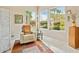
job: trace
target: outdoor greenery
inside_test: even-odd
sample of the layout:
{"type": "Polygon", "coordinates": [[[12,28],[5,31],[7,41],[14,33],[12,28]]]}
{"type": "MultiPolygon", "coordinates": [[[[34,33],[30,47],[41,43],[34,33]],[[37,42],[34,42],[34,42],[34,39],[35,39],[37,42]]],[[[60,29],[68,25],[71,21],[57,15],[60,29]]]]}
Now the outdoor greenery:
{"type": "Polygon", "coordinates": [[[31,21],[32,17],[32,12],[30,11],[26,11],[26,18],[27,16],[26,21],[27,24],[28,20],[31,21]]]}
{"type": "Polygon", "coordinates": [[[32,26],[36,26],[36,21],[34,20],[32,20],[33,15],[32,17],[32,11],[26,11],[26,16],[30,17],[29,18],[30,23],[32,26]]]}
{"type": "Polygon", "coordinates": [[[32,20],[31,19],[30,23],[32,26],[36,26],[36,21],[32,20]]]}
{"type": "Polygon", "coordinates": [[[59,30],[64,30],[64,14],[62,14],[61,10],[60,10],[56,8],[52,9],[50,11],[50,18],[53,20],[50,20],[54,22],[52,24],[51,22],[50,29],[59,30]]]}
{"type": "Polygon", "coordinates": [[[32,17],[32,12],[30,11],[26,11],[26,16],[29,16],[30,20],[32,17]]]}
{"type": "Polygon", "coordinates": [[[43,28],[47,28],[47,21],[40,21],[40,27],[43,28]]]}

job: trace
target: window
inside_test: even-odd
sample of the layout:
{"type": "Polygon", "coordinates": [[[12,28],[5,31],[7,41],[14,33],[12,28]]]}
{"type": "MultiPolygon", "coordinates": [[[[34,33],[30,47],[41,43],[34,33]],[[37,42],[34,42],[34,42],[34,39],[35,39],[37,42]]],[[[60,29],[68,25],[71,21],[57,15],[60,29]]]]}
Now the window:
{"type": "Polygon", "coordinates": [[[36,16],[35,12],[31,12],[30,24],[33,26],[31,27],[35,27],[36,25],[36,21],[35,14],[36,16]]]}
{"type": "Polygon", "coordinates": [[[34,31],[36,30],[36,13],[33,11],[26,11],[27,17],[29,19],[25,19],[27,20],[25,21],[31,25],[31,30],[34,31]]]}
{"type": "Polygon", "coordinates": [[[40,15],[41,19],[40,17],[40,28],[48,28],[48,24],[47,26],[48,22],[47,24],[48,12],[46,11],[42,11],[40,15]]]}
{"type": "Polygon", "coordinates": [[[26,11],[26,13],[27,17],[25,18],[27,18],[26,21],[26,22],[31,24],[31,26],[36,26],[35,14],[36,16],[35,12],[30,11],[26,11]]]}
{"type": "Polygon", "coordinates": [[[64,30],[65,25],[64,27],[65,24],[64,23],[65,18],[64,20],[65,8],[63,7],[58,7],[56,8],[50,9],[49,16],[50,14],[50,19],[49,23],[50,21],[49,25],[50,24],[49,28],[55,30],[64,30]]]}

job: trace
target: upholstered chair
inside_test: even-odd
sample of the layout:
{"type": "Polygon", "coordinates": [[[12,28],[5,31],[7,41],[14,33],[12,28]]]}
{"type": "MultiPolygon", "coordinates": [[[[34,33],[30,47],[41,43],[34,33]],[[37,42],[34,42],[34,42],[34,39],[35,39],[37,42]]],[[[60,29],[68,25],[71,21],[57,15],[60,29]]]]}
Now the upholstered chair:
{"type": "Polygon", "coordinates": [[[31,25],[27,24],[26,24],[22,26],[22,31],[20,35],[20,44],[22,44],[31,42],[36,41],[36,33],[31,32],[31,25]]]}

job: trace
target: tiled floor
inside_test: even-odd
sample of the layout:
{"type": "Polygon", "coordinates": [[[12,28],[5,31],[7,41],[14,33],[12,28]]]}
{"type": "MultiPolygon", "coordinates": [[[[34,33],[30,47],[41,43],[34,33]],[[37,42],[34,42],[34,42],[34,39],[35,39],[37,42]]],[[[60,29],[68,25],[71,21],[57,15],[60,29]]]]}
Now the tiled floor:
{"type": "Polygon", "coordinates": [[[61,53],[79,53],[79,49],[75,49],[69,46],[67,41],[65,40],[62,41],[62,40],[52,38],[45,36],[44,37],[43,41],[52,49],[53,49],[54,52],[61,53]]]}

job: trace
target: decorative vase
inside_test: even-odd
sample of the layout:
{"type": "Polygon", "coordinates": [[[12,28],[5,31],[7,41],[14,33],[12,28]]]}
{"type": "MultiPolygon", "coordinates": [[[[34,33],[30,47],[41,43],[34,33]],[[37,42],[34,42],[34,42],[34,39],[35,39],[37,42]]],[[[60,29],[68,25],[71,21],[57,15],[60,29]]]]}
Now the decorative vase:
{"type": "Polygon", "coordinates": [[[76,21],[74,19],[72,22],[72,26],[76,26],[76,21]]]}
{"type": "Polygon", "coordinates": [[[76,14],[72,14],[72,26],[76,26],[76,14]]]}

